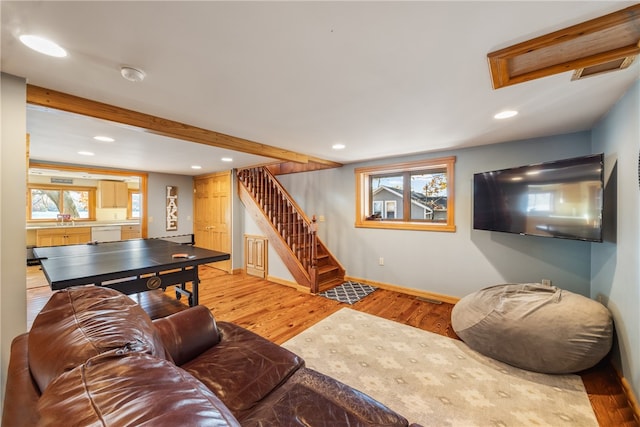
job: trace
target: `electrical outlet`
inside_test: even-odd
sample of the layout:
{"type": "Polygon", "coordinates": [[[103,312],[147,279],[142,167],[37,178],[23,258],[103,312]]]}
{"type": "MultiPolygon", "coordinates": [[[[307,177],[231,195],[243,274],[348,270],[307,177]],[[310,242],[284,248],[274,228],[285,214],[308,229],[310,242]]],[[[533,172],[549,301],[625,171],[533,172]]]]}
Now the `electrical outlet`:
{"type": "Polygon", "coordinates": [[[385,258],[381,257],[379,259],[379,264],[380,266],[384,266],[384,259],[385,258]]]}
{"type": "Polygon", "coordinates": [[[548,286],[550,287],[552,283],[550,279],[542,279],[542,285],[544,286],[548,286]]]}

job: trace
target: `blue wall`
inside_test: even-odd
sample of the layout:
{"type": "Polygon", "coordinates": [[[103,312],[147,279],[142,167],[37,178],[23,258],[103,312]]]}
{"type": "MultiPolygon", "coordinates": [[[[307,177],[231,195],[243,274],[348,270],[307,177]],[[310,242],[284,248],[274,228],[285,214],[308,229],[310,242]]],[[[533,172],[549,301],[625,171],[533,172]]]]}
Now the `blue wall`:
{"type": "Polygon", "coordinates": [[[193,233],[193,177],[187,176],[168,174],[148,173],[148,237],[158,237],[184,235],[193,233]],[[178,188],[178,230],[174,231],[166,231],[166,186],[174,186],[178,188]]]}
{"type": "Polygon", "coordinates": [[[512,282],[536,282],[548,278],[558,287],[601,300],[613,314],[616,330],[613,361],[636,395],[640,395],[640,199],[638,169],[640,142],[640,81],[636,82],[623,97],[591,131],[472,148],[354,164],[337,169],[278,177],[308,215],[323,215],[327,221],[320,223],[319,235],[346,268],[346,275],[442,295],[460,297],[489,285],[512,282]],[[593,243],[524,236],[473,230],[471,225],[473,173],[600,152],[605,152],[605,243],[593,243]],[[446,156],[457,155],[455,178],[455,219],[458,230],[454,233],[361,229],[355,228],[355,181],[354,168],[358,167],[446,156]],[[378,257],[385,257],[385,266],[378,266],[378,257]]]}
{"type": "Polygon", "coordinates": [[[640,396],[640,237],[640,192],[638,186],[638,161],[640,141],[640,81],[636,81],[634,85],[604,118],[592,131],[593,150],[605,153],[605,173],[606,179],[605,202],[609,208],[604,220],[609,227],[604,244],[592,246],[591,272],[592,280],[591,296],[603,300],[614,316],[617,340],[614,350],[614,361],[634,390],[635,396],[640,396]]]}
{"type": "Polygon", "coordinates": [[[543,279],[551,279],[554,285],[584,295],[590,295],[591,243],[473,230],[471,221],[472,207],[472,179],[473,173],[591,154],[591,140],[589,131],[571,134],[458,150],[347,165],[342,168],[277,177],[308,215],[324,216],[327,221],[319,223],[319,235],[345,267],[349,276],[441,295],[460,297],[487,286],[502,283],[539,282],[543,279]],[[437,157],[455,155],[455,220],[457,228],[456,233],[388,230],[355,228],[355,181],[354,168],[437,157]],[[377,265],[380,257],[384,258],[385,266],[377,265]]]}

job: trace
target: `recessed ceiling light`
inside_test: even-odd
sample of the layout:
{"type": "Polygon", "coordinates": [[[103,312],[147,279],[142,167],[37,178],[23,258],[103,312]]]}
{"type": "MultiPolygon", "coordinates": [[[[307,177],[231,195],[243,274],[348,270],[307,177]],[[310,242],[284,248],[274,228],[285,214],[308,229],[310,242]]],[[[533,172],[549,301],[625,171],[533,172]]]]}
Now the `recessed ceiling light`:
{"type": "Polygon", "coordinates": [[[96,140],[103,142],[114,142],[115,140],[113,138],[105,136],[94,136],[93,138],[96,140]]]}
{"type": "Polygon", "coordinates": [[[85,156],[93,156],[94,154],[93,152],[85,151],[79,151],[78,154],[85,156]]]}
{"type": "Polygon", "coordinates": [[[200,165],[192,165],[191,168],[195,170],[198,170],[202,168],[200,165]]]}
{"type": "Polygon", "coordinates": [[[332,149],[337,150],[341,150],[346,148],[346,145],[339,143],[335,143],[337,144],[332,145],[332,149]]]}
{"type": "Polygon", "coordinates": [[[518,113],[518,111],[512,110],[505,110],[494,115],[494,118],[497,119],[504,119],[513,117],[517,115],[518,113]]]}
{"type": "Polygon", "coordinates": [[[54,42],[45,38],[33,35],[21,35],[19,38],[21,42],[30,48],[40,53],[51,56],[56,57],[67,57],[67,51],[54,42]]]}
{"type": "Polygon", "coordinates": [[[129,81],[136,82],[141,82],[145,77],[145,73],[138,69],[131,67],[127,66],[123,66],[121,69],[121,73],[122,77],[129,81]]]}
{"type": "Polygon", "coordinates": [[[232,162],[233,160],[232,158],[228,157],[225,157],[221,158],[221,161],[226,162],[232,162]]]}

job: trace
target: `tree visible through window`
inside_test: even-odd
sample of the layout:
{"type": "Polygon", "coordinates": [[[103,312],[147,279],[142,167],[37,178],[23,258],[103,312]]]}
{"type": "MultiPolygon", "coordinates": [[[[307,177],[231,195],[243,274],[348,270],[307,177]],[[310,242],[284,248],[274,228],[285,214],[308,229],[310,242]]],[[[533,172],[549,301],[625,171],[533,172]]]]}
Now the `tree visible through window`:
{"type": "Polygon", "coordinates": [[[379,166],[368,168],[359,168],[355,170],[356,176],[358,200],[356,226],[375,228],[398,228],[428,230],[455,231],[453,219],[453,171],[454,157],[445,158],[393,165],[379,166]]]}
{"type": "Polygon", "coordinates": [[[57,220],[59,215],[68,215],[72,219],[94,219],[94,213],[93,200],[95,200],[95,189],[85,188],[75,188],[31,187],[29,197],[30,202],[29,217],[30,220],[57,220]]]}

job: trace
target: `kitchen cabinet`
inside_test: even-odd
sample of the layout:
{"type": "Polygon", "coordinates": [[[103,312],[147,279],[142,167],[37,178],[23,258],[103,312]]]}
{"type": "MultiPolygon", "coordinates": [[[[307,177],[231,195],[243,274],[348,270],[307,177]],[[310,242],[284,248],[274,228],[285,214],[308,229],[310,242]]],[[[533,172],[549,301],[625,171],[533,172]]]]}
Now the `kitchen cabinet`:
{"type": "Polygon", "coordinates": [[[141,238],[141,232],[140,225],[124,225],[122,226],[121,227],[121,239],[124,240],[141,238]]]}
{"type": "Polygon", "coordinates": [[[103,181],[99,181],[98,185],[99,199],[99,208],[127,208],[128,200],[128,187],[126,182],[105,180],[103,181]]]}
{"type": "Polygon", "coordinates": [[[59,227],[57,228],[38,229],[36,232],[36,245],[40,247],[49,246],[55,246],[88,243],[91,239],[91,227],[59,227]]]}

